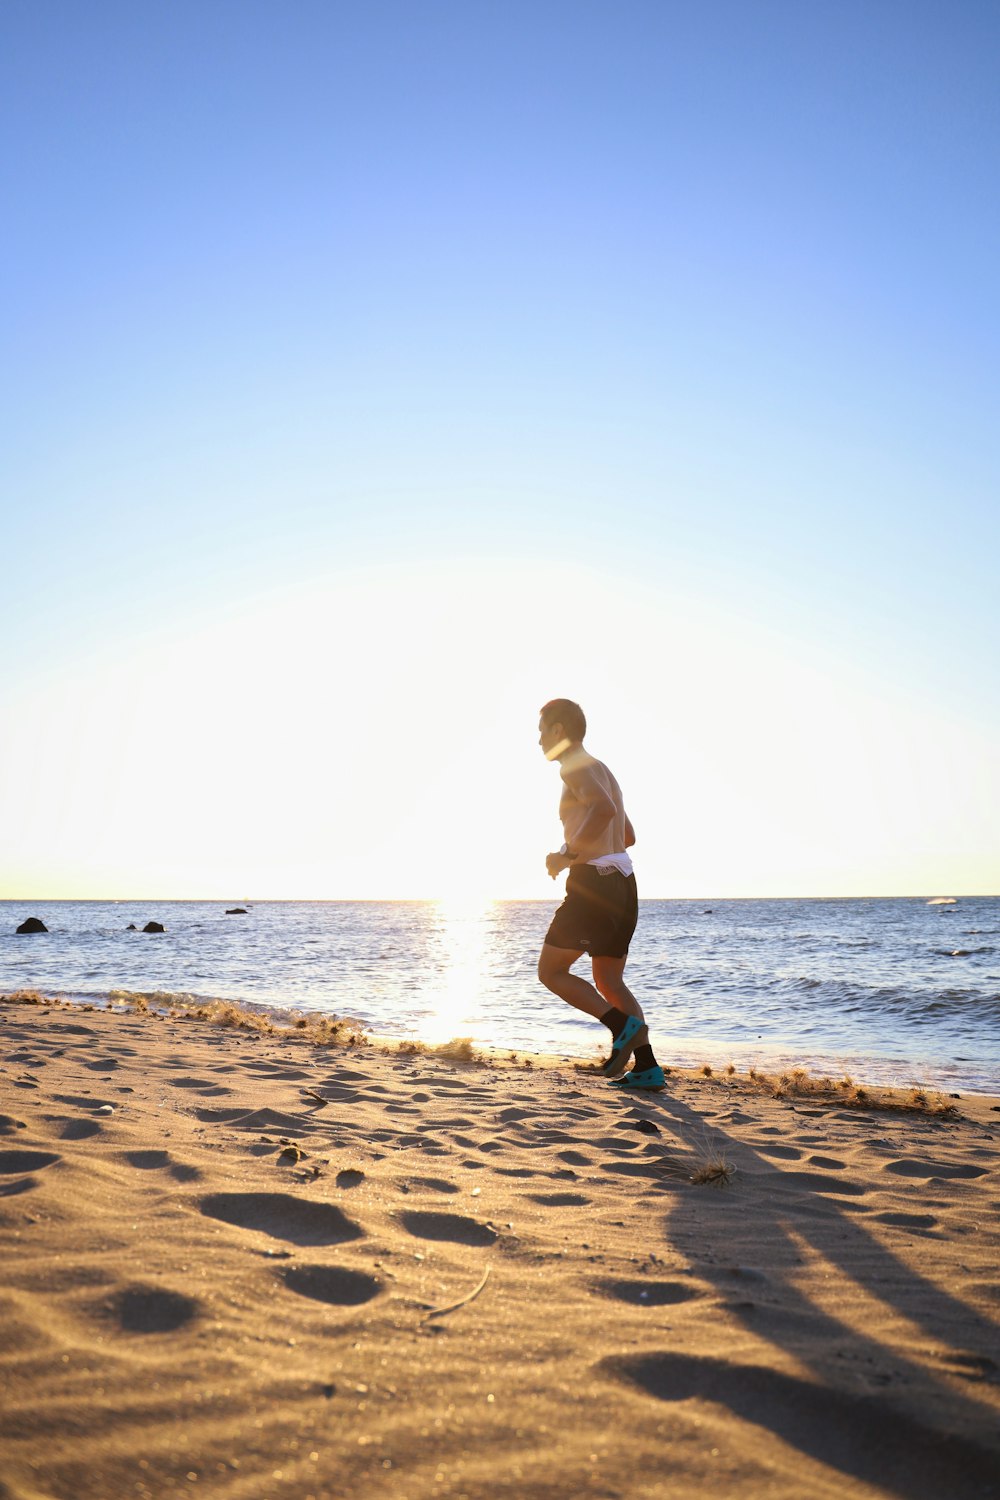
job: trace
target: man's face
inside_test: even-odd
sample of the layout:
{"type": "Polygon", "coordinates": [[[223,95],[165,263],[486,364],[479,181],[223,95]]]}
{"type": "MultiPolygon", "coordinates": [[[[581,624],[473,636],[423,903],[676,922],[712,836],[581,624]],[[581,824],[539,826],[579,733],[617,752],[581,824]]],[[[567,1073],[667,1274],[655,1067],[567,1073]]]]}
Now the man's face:
{"type": "Polygon", "coordinates": [[[562,724],[557,721],[546,725],[545,719],[539,719],[539,744],[547,758],[552,758],[552,752],[563,743],[566,739],[562,724]]]}

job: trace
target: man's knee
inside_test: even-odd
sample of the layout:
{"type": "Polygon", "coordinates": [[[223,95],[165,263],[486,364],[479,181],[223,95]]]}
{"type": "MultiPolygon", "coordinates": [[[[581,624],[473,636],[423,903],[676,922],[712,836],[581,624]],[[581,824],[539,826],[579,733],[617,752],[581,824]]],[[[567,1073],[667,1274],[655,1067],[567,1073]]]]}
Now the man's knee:
{"type": "Polygon", "coordinates": [[[571,966],[578,955],[565,950],[553,950],[546,945],[539,957],[537,968],[538,979],[546,988],[553,989],[561,977],[568,973],[571,966]]]}
{"type": "Polygon", "coordinates": [[[542,985],[551,989],[553,980],[560,970],[556,967],[543,955],[538,959],[537,972],[537,976],[542,985]]]}

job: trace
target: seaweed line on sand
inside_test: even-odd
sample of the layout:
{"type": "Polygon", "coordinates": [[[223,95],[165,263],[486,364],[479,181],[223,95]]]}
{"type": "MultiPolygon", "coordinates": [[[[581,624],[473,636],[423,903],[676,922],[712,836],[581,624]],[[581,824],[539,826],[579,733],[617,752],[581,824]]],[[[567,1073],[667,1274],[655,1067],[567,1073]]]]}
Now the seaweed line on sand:
{"type": "MultiPolygon", "coordinates": [[[[397,1039],[368,1035],[359,1021],[291,1010],[287,1025],[261,1010],[229,1000],[204,1000],[164,993],[112,991],[107,1004],[81,1004],[28,989],[0,995],[0,1004],[56,1008],[75,1013],[101,1011],[142,1016],[151,1020],[200,1022],[242,1032],[249,1039],[271,1038],[321,1047],[367,1048],[390,1056],[425,1057],[478,1068],[531,1069],[565,1065],[565,1061],[474,1046],[471,1037],[455,1038],[436,1044],[411,1038],[397,1039]]],[[[921,1088],[868,1087],[857,1084],[851,1079],[816,1078],[800,1068],[776,1076],[751,1067],[741,1075],[732,1063],[720,1073],[707,1064],[696,1070],[665,1067],[664,1072],[674,1080],[731,1093],[762,1094],[779,1100],[823,1104],[866,1112],[902,1113],[943,1122],[962,1118],[957,1108],[939,1092],[921,1088]]],[[[576,1061],[572,1067],[580,1073],[601,1073],[599,1063],[576,1061]]]]}

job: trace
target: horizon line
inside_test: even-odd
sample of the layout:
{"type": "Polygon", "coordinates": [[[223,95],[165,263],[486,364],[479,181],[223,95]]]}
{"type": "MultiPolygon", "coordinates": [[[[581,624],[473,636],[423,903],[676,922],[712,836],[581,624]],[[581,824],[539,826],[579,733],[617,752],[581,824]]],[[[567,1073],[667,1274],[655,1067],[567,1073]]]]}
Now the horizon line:
{"type": "MultiPolygon", "coordinates": [[[[223,905],[228,902],[252,905],[275,904],[358,904],[447,903],[455,898],[443,895],[298,897],[284,896],[251,897],[179,896],[0,896],[0,903],[61,902],[69,903],[128,904],[180,902],[223,905]]],[[[640,901],[710,902],[749,901],[916,900],[947,902],[972,899],[995,899],[1000,896],[1000,891],[961,891],[943,895],[928,893],[888,893],[868,892],[849,894],[844,893],[760,895],[701,895],[639,896],[640,901]]],[[[545,904],[559,897],[554,892],[553,896],[500,896],[484,898],[483,904],[532,903],[545,904]]]]}

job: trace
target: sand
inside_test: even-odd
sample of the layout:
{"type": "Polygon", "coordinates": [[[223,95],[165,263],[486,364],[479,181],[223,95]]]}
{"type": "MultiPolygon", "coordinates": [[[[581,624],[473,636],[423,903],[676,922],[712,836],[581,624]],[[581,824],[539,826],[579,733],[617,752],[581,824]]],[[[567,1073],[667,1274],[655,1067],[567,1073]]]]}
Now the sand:
{"type": "Polygon", "coordinates": [[[418,1500],[428,1496],[625,1497],[1000,1496],[999,1103],[965,1096],[947,1121],[760,1096],[739,1079],[673,1074],[663,1095],[626,1097],[572,1066],[468,1065],[453,1060],[241,1031],[197,1021],[4,1002],[0,1111],[0,1497],[55,1500],[190,1496],[418,1500]],[[699,1164],[721,1158],[733,1169],[728,1185],[693,1183],[699,1164]]]}

